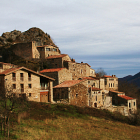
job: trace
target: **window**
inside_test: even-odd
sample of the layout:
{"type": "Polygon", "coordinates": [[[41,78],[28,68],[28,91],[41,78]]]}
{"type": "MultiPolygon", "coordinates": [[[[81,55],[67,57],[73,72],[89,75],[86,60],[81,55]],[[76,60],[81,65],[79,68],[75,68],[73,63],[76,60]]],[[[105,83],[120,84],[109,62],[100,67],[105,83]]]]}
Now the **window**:
{"type": "Polygon", "coordinates": [[[131,103],[129,103],[129,108],[131,108],[131,103]]]}
{"type": "Polygon", "coordinates": [[[135,107],[135,103],[134,101],[134,105],[135,107]]]}
{"type": "Polygon", "coordinates": [[[81,70],[81,74],[83,74],[82,69],[81,70]]]}
{"type": "Polygon", "coordinates": [[[96,97],[96,102],[97,100],[97,95],[96,97]]]}
{"type": "Polygon", "coordinates": [[[23,81],[24,80],[23,73],[20,73],[20,80],[23,81]]]}
{"type": "Polygon", "coordinates": [[[31,81],[31,73],[28,73],[28,81],[31,81]]]}
{"type": "Polygon", "coordinates": [[[12,73],[12,80],[15,81],[16,81],[16,73],[12,73]]]}
{"type": "Polygon", "coordinates": [[[31,84],[28,84],[28,88],[32,88],[31,84]]]}
{"type": "Polygon", "coordinates": [[[76,93],[76,97],[78,97],[78,93],[76,93]]]}
{"type": "Polygon", "coordinates": [[[16,84],[13,84],[13,89],[16,89],[16,84]]]}
{"type": "Polygon", "coordinates": [[[50,51],[50,48],[46,48],[46,51],[50,51]]]}
{"type": "Polygon", "coordinates": [[[20,84],[21,92],[24,92],[24,84],[20,84]]]}
{"type": "Polygon", "coordinates": [[[31,93],[29,93],[29,97],[31,97],[31,93]]]}
{"type": "Polygon", "coordinates": [[[90,83],[90,81],[87,82],[90,83]]]}

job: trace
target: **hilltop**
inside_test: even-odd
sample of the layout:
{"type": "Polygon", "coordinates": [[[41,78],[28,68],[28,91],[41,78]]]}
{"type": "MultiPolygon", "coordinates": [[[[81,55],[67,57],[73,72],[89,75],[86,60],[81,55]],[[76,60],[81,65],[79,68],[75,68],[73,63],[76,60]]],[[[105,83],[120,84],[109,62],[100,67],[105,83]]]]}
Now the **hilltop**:
{"type": "Polygon", "coordinates": [[[24,43],[33,41],[37,41],[42,43],[46,45],[55,45],[51,38],[49,34],[46,33],[40,29],[35,27],[31,28],[28,30],[24,32],[18,31],[19,30],[14,30],[10,32],[6,32],[1,35],[3,36],[0,36],[0,47],[7,46],[11,46],[12,44],[19,43],[24,43]]]}
{"type": "Polygon", "coordinates": [[[38,71],[36,70],[41,70],[47,68],[46,63],[45,61],[41,60],[28,60],[28,61],[19,56],[15,55],[11,49],[11,46],[14,46],[14,44],[19,43],[27,43],[32,41],[36,41],[40,43],[40,44],[47,45],[51,45],[55,47],[57,47],[52,40],[49,34],[47,33],[46,33],[40,29],[35,27],[28,29],[27,31],[23,32],[16,30],[10,31],[12,32],[7,32],[3,33],[0,37],[0,56],[2,56],[2,57],[1,61],[3,62],[10,63],[21,66],[24,66],[33,70],[38,71]]]}

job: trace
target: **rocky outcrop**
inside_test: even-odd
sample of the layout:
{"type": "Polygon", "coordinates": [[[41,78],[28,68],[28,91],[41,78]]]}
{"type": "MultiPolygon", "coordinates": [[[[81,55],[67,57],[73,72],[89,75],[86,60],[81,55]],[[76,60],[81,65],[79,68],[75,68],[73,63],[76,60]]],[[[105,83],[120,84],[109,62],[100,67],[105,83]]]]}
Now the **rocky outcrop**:
{"type": "Polygon", "coordinates": [[[46,33],[44,33],[41,29],[34,27],[32,28],[31,28],[28,30],[24,32],[18,31],[19,30],[14,30],[10,32],[6,32],[1,35],[3,36],[0,36],[0,46],[9,45],[9,46],[16,43],[23,43],[33,41],[37,41],[41,43],[42,44],[48,45],[52,45],[56,46],[55,45],[50,37],[50,35],[46,33]]]}

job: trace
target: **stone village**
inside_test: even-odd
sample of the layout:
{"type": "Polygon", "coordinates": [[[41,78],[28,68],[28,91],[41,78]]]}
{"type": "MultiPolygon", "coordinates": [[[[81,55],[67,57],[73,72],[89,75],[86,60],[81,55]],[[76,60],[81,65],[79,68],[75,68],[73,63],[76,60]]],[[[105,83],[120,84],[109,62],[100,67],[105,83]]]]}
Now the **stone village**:
{"type": "Polygon", "coordinates": [[[118,91],[118,79],[115,75],[109,76],[111,75],[105,75],[102,77],[96,77],[95,69],[94,71],[89,64],[81,62],[82,63],[77,63],[75,60],[70,58],[68,54],[62,54],[58,47],[52,44],[48,45],[41,44],[42,43],[34,41],[26,43],[16,43],[11,47],[14,54],[23,58],[27,60],[38,59],[45,59],[49,68],[36,72],[30,69],[24,67],[20,67],[13,64],[0,62],[0,85],[2,89],[7,86],[12,88],[13,92],[19,97],[26,97],[30,101],[58,103],[62,103],[80,106],[82,107],[87,106],[96,108],[107,109],[113,112],[117,111],[126,116],[132,113],[135,113],[137,109],[136,99],[126,96],[124,92],[118,91]]]}

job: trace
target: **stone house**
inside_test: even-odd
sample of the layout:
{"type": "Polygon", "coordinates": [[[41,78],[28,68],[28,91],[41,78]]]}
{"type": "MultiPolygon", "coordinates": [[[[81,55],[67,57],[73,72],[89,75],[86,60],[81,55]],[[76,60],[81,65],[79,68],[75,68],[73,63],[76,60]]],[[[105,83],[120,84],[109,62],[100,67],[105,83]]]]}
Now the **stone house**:
{"type": "Polygon", "coordinates": [[[114,75],[111,76],[107,75],[102,76],[104,77],[100,77],[104,79],[104,84],[105,90],[109,91],[110,90],[116,90],[117,92],[118,88],[118,78],[114,75]]]}
{"type": "Polygon", "coordinates": [[[73,81],[74,80],[78,80],[80,78],[84,77],[93,76],[94,78],[95,74],[95,70],[94,70],[90,68],[91,66],[87,63],[82,63],[84,62],[78,63],[74,61],[66,61],[65,60],[64,65],[72,74],[73,81]]]}
{"type": "Polygon", "coordinates": [[[126,96],[124,92],[114,91],[110,90],[112,91],[109,91],[109,96],[113,97],[112,98],[112,104],[118,106],[127,106],[127,108],[130,114],[131,113],[135,113],[136,109],[137,111],[136,99],[132,98],[133,97],[126,96]]]}
{"type": "Polygon", "coordinates": [[[58,47],[50,45],[45,45],[38,43],[40,42],[33,41],[32,42],[22,43],[18,43],[11,46],[11,50],[15,53],[15,55],[19,56],[27,60],[36,59],[44,59],[49,56],[54,55],[60,55],[60,51],[58,47]]]}
{"type": "Polygon", "coordinates": [[[89,90],[89,106],[92,107],[102,107],[103,106],[102,95],[102,90],[98,88],[93,87],[89,87],[88,92],[89,90]]]}
{"type": "Polygon", "coordinates": [[[54,83],[52,84],[55,86],[62,83],[63,82],[68,80],[72,80],[72,74],[69,72],[70,71],[65,68],[55,68],[53,69],[45,69],[41,71],[40,72],[40,73],[55,79],[54,83]]]}
{"type": "Polygon", "coordinates": [[[65,61],[71,61],[71,58],[66,54],[61,54],[59,55],[53,55],[46,58],[48,66],[50,69],[53,68],[64,68],[65,67],[64,64],[65,61]]]}
{"type": "Polygon", "coordinates": [[[43,75],[31,70],[24,67],[17,67],[19,68],[14,68],[8,69],[0,73],[0,82],[1,92],[4,88],[4,87],[9,90],[10,90],[15,93],[16,96],[21,97],[27,97],[29,101],[46,102],[53,102],[53,83],[54,79],[47,76],[43,75]]]}
{"type": "Polygon", "coordinates": [[[87,80],[88,84],[89,87],[93,87],[100,88],[100,79],[96,77],[88,76],[90,77],[82,77],[78,79],[81,80],[87,80]]]}
{"type": "Polygon", "coordinates": [[[88,106],[89,104],[89,97],[87,84],[87,80],[67,80],[69,81],[64,81],[64,82],[58,85],[53,88],[54,96],[53,95],[54,101],[59,102],[75,105],[80,106],[88,106]]]}

